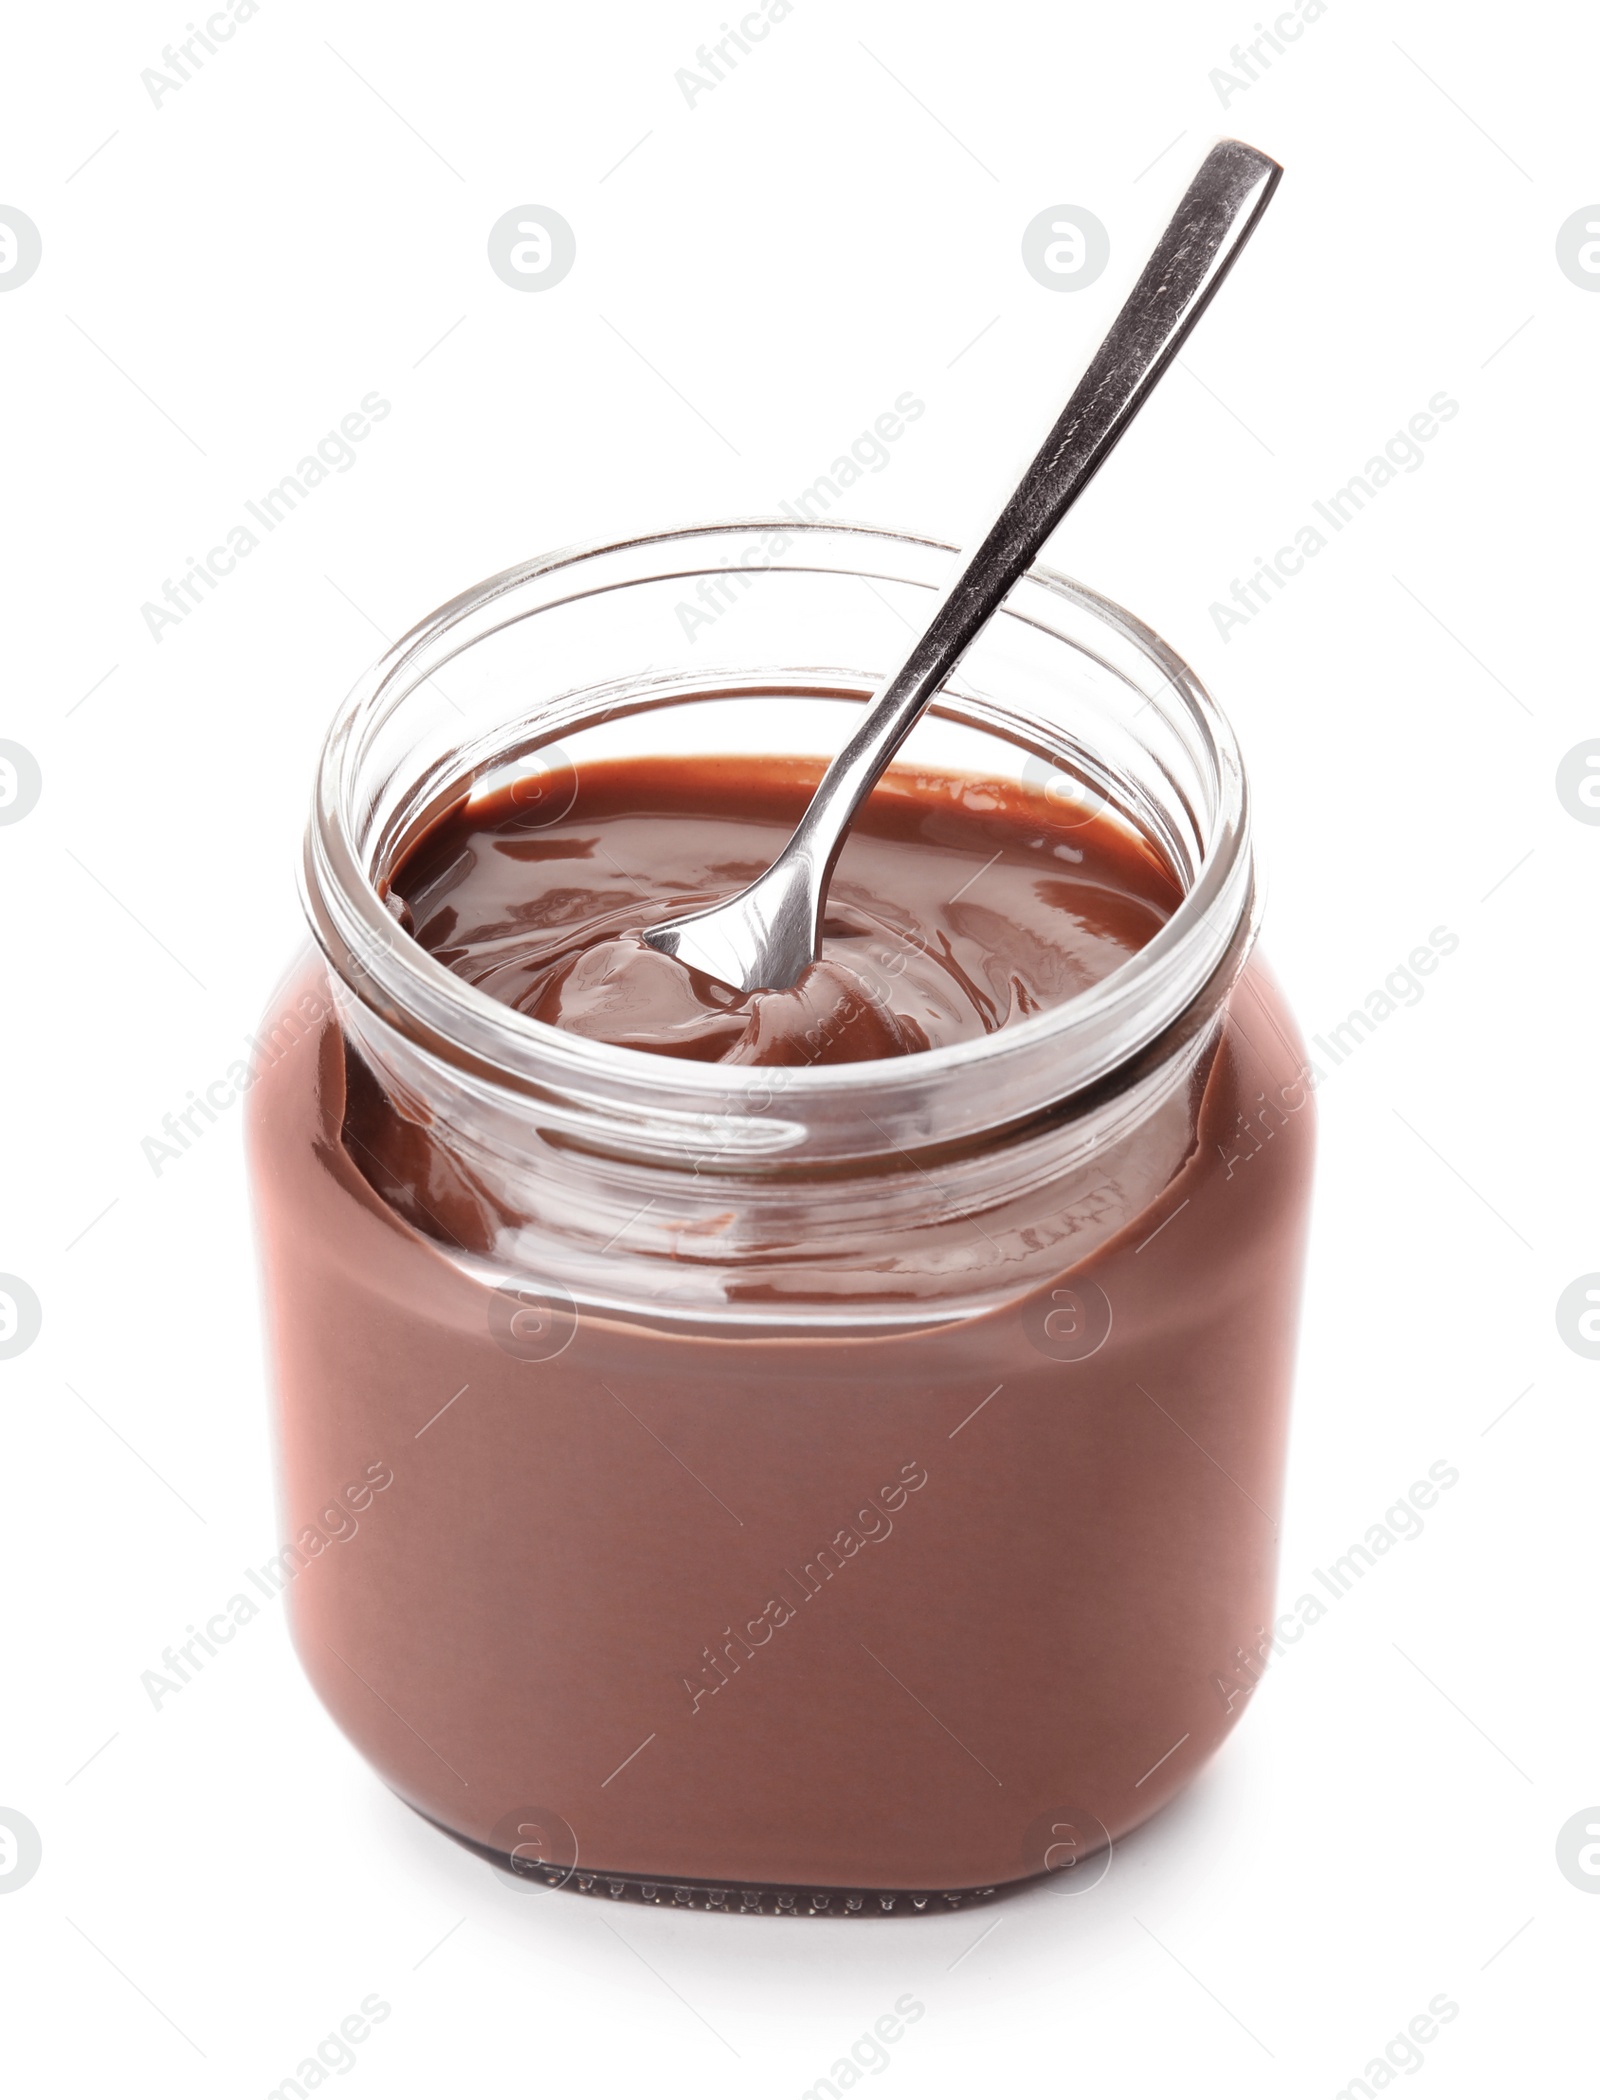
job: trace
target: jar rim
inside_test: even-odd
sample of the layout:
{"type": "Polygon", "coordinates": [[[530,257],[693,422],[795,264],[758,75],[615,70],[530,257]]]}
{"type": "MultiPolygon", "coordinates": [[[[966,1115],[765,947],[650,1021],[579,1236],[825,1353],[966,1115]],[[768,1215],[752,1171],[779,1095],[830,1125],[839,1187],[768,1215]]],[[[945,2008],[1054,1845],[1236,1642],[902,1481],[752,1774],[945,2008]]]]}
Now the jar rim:
{"type": "MultiPolygon", "coordinates": [[[[902,582],[906,555],[954,560],[960,550],[937,538],[844,521],[756,515],[562,548],[500,572],[449,600],[394,643],[359,679],[331,724],[321,752],[303,865],[302,894],[313,932],[343,990],[362,1014],[472,1085],[567,1102],[605,1122],[651,1120],[701,1144],[707,1123],[744,1126],[736,1150],[783,1151],[838,1118],[885,1127],[866,1111],[890,1093],[908,1103],[935,1087],[950,1105],[963,1078],[969,1097],[993,1092],[1002,1074],[1044,1081],[1035,1110],[1071,1098],[1144,1049],[1195,1001],[1232,947],[1253,899],[1248,788],[1233,729],[1192,670],[1150,627],[1120,606],[1053,568],[1030,568],[995,619],[1035,623],[1062,605],[1135,652],[1159,678],[1146,703],[1193,747],[1209,778],[1197,862],[1180,904],[1154,936],[1105,977],[1059,1004],[994,1032],[889,1060],[774,1068],[701,1063],[578,1036],[521,1013],[468,984],[402,931],[383,901],[370,837],[365,837],[372,792],[361,772],[371,741],[410,692],[473,642],[572,599],[574,590],[518,609],[518,595],[557,579],[582,595],[675,577],[725,574],[728,566],[703,549],[727,535],[767,534],[798,543],[799,559],[773,564],[790,572],[883,574],[862,564],[900,552],[902,582]],[[642,556],[654,558],[648,571],[626,572],[642,556]]],[[[974,1130],[986,1128],[981,1107],[968,1103],[954,1118],[974,1130]]],[[[455,793],[505,758],[462,768],[455,793]]],[[[1082,646],[1049,626],[1067,648],[1082,646]]]]}

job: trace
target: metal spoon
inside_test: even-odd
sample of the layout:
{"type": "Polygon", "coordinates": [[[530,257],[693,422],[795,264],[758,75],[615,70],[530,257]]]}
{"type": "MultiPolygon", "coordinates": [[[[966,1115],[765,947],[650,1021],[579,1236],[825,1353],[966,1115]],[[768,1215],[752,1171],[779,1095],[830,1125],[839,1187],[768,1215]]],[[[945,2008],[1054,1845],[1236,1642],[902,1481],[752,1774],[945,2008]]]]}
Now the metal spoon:
{"type": "Polygon", "coordinates": [[[1119,440],[1201,316],[1253,230],[1282,176],[1280,164],[1238,140],[1223,140],[1208,153],[1125,304],[1047,439],[988,533],[942,591],[926,626],[899,670],[878,687],[857,730],[829,766],[788,845],[759,880],[723,903],[661,923],[643,935],[648,944],[743,992],[790,987],[819,955],[821,917],[832,871],[853,818],[922,712],[1119,440]]]}

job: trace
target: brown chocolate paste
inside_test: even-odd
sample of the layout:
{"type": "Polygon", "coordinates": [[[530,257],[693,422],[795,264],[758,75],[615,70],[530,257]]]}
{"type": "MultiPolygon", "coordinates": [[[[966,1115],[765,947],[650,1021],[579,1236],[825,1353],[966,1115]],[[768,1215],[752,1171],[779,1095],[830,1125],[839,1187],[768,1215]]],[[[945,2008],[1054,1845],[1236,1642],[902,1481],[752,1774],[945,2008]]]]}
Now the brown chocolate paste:
{"type": "MultiPolygon", "coordinates": [[[[1277,1515],[1310,1169],[1312,1112],[1302,1047],[1262,962],[1249,962],[1184,1089],[1070,1174],[1031,1178],[939,1221],[931,1176],[900,1162],[896,1219],[809,1266],[793,1248],[748,1286],[729,1268],[728,1304],[785,1304],[772,1326],[605,1304],[609,1252],[595,1239],[592,1293],[558,1355],[527,1361],[507,1349],[490,1268],[510,1221],[453,1158],[449,1135],[389,1095],[342,1037],[320,958],[292,978],[266,1022],[249,1129],[278,1393],[291,1622],[307,1672],[342,1728],[404,1799],[471,1844],[537,1861],[593,1892],[699,1908],[880,1914],[1028,1878],[1142,1822],[1189,1780],[1245,1709],[1270,1644],[1277,1515]],[[860,1302],[859,1326],[838,1332],[805,1308],[860,1302]]],[[[817,777],[813,764],[651,760],[585,768],[578,800],[542,824],[495,797],[450,810],[396,870],[391,906],[441,961],[512,1005],[567,1029],[680,1057],[766,1063],[892,1058],[1006,1027],[1101,978],[1156,931],[1179,897],[1161,857],[1110,816],[1067,825],[1027,790],[897,768],[875,795],[840,859],[820,961],[793,992],[736,997],[638,941],[653,919],[730,893],[771,861],[817,777]]],[[[661,1270],[698,1276],[717,1246],[662,1219],[661,1270]]],[[[551,1173],[582,1174],[583,1160],[551,1152],[551,1173]]]]}
{"type": "Polygon", "coordinates": [[[815,762],[658,759],[585,765],[570,809],[555,822],[530,813],[512,787],[453,809],[409,853],[389,886],[417,940],[468,981],[532,1018],[616,1044],[697,1060],[760,1065],[845,1062],[907,1054],[992,1032],[1086,990],[1149,940],[1182,898],[1176,880],[1142,838],[1108,813],[1069,826],[1039,791],[966,776],[891,769],[849,834],[829,890],[821,958],[790,991],[739,994],[645,944],[643,928],[719,900],[762,874],[785,844],[821,776],[815,762]]]}

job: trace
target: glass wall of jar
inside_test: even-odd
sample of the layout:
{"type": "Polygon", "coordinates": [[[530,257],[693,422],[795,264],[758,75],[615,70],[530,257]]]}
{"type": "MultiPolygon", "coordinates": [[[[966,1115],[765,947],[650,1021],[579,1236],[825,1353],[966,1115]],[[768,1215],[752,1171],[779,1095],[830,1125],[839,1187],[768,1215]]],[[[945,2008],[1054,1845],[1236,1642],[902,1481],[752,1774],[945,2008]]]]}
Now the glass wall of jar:
{"type": "Polygon", "coordinates": [[[277,1390],[289,1610],[303,1664],[337,1723],[401,1797],[465,1841],[555,1883],[718,1908],[871,1910],[958,1898],[1046,1873],[1077,1874],[1184,1785],[1233,1725],[1265,1659],[1311,1152],[1311,1078],[1297,1033],[1258,955],[1246,785],[1231,732],[1190,671],[1138,621],[1066,579],[1038,570],[1021,583],[904,752],[915,766],[1015,786],[1067,845],[1090,811],[1108,811],[1160,851],[1183,898],[1129,961],[1065,1003],[973,1040],[879,1062],[771,1068],[692,1063],[565,1034],[482,994],[412,940],[384,901],[389,875],[441,811],[511,785],[534,830],[571,808],[586,767],[618,754],[828,754],[946,571],[950,549],[867,529],[754,520],[550,556],[461,595],[399,642],[358,687],[327,740],[306,848],[304,891],[315,940],[264,1018],[249,1124],[277,1390]]]}

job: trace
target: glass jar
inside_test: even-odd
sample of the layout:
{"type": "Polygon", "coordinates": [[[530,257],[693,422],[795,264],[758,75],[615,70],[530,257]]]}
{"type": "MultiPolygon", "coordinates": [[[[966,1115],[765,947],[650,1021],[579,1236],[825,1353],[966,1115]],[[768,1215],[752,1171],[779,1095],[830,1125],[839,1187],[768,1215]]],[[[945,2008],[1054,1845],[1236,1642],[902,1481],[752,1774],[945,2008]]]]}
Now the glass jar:
{"type": "Polygon", "coordinates": [[[1184,900],[1150,943],[1090,990],[993,1035],[891,1060],[778,1069],[693,1063],[558,1032],[474,990],[400,930],[382,893],[411,842],[467,789],[516,783],[532,826],[570,807],[583,764],[615,753],[830,753],[940,586],[953,550],[884,531],[755,520],[558,553],[457,597],[395,645],[360,683],[327,738],[306,846],[304,894],[316,942],[267,1013],[248,1111],[276,1381],[290,1618],[304,1667],[340,1727],[406,1802],[531,1883],[710,1909],[859,1914],[960,1903],[1041,1874],[1080,1888],[1102,1872],[1109,1845],[1179,1790],[1233,1726],[1264,1661],[1312,1147],[1311,1076],[1298,1035],[1258,957],[1246,786],[1231,732],[1188,668],[1140,622],[1065,578],[1037,569],[1019,584],[905,750],[920,765],[1033,784],[1066,852],[1089,811],[1108,805],[1160,847],[1184,900]]]}

